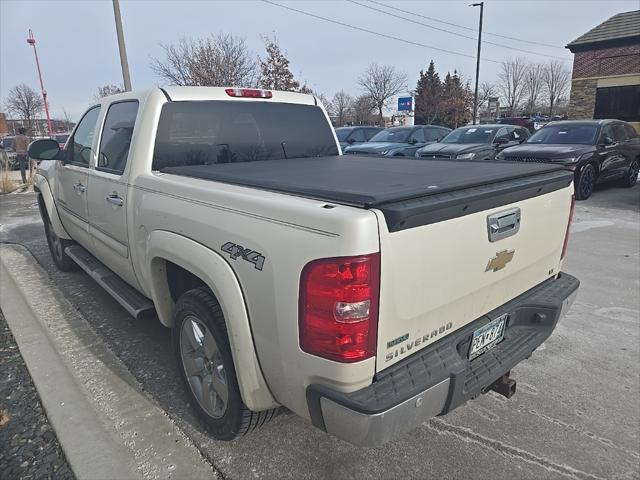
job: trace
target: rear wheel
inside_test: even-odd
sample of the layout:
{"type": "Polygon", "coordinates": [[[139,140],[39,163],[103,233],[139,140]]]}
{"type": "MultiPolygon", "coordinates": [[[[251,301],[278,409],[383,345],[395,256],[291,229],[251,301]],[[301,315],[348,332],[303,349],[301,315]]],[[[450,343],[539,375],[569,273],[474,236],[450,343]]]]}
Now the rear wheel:
{"type": "Polygon", "coordinates": [[[277,410],[274,409],[260,412],[253,412],[244,405],[240,393],[223,314],[219,303],[205,286],[185,292],[179,299],[176,305],[172,337],[174,350],[179,366],[180,374],[187,391],[194,410],[214,437],[221,440],[231,440],[237,436],[254,430],[273,418],[277,410]]]}
{"type": "Polygon", "coordinates": [[[595,187],[596,179],[596,172],[595,167],[591,164],[587,164],[582,170],[579,176],[578,182],[575,188],[575,193],[576,199],[581,200],[585,200],[591,196],[595,187]]]}
{"type": "Polygon", "coordinates": [[[637,159],[632,162],[624,176],[621,180],[621,186],[628,188],[632,187],[636,184],[639,172],[640,172],[640,160],[637,159]]]}

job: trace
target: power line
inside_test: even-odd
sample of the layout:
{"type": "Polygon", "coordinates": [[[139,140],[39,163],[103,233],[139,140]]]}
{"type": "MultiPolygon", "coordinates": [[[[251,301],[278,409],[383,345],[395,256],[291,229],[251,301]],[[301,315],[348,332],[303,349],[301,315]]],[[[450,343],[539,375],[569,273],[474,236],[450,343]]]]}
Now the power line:
{"type": "MultiPolygon", "coordinates": [[[[470,39],[476,41],[478,37],[473,37],[424,23],[420,22],[416,20],[399,15],[376,8],[376,7],[353,0],[347,0],[352,3],[371,10],[400,19],[419,25],[436,30],[464,38],[470,39]]],[[[490,45],[513,50],[525,53],[563,60],[564,61],[569,61],[566,58],[518,48],[507,45],[492,42],[484,40],[482,43],[490,45]]],[[[400,11],[403,11],[394,7],[384,5],[387,8],[400,11]]],[[[372,2],[378,4],[380,2],[372,2]]]]}
{"type": "MultiPolygon", "coordinates": [[[[394,40],[409,44],[460,56],[475,59],[474,56],[463,53],[445,49],[405,39],[391,35],[375,31],[349,24],[301,10],[288,6],[276,3],[270,0],[261,0],[265,3],[285,9],[311,17],[356,30],[364,32],[385,38],[394,40]]],[[[494,63],[501,63],[500,61],[484,58],[482,60],[494,63]]]]}
{"type": "MultiPolygon", "coordinates": [[[[376,0],[368,0],[371,2],[388,8],[392,8],[398,11],[430,20],[456,27],[476,32],[476,29],[474,28],[449,22],[439,19],[404,10],[394,6],[392,7],[376,0]]],[[[535,45],[564,50],[564,47],[560,47],[556,45],[546,44],[546,43],[527,40],[489,32],[484,32],[482,33],[502,38],[535,45]]]]}

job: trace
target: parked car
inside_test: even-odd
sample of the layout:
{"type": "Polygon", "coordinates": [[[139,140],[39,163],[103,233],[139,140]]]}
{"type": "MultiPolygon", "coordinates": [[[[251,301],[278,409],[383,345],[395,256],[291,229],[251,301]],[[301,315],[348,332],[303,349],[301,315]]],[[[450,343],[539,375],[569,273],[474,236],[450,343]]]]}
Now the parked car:
{"type": "Polygon", "coordinates": [[[438,141],[447,135],[451,130],[445,127],[428,125],[430,126],[396,127],[388,128],[379,132],[368,142],[357,146],[347,147],[344,151],[345,154],[371,154],[387,156],[413,156],[418,149],[423,146],[438,141]]]}
{"type": "Polygon", "coordinates": [[[58,142],[61,149],[65,148],[64,147],[66,142],[70,136],[70,133],[56,133],[58,134],[54,134],[51,138],[58,142]]]}
{"type": "Polygon", "coordinates": [[[339,144],[343,150],[348,146],[357,145],[367,142],[384,128],[372,126],[352,126],[350,127],[340,127],[335,129],[339,144]]]}
{"type": "Polygon", "coordinates": [[[341,154],[327,115],[312,95],[242,88],[170,87],[104,97],[81,117],[63,152],[51,138],[31,143],[28,153],[42,161],[34,180],[45,233],[55,265],[64,271],[80,266],[133,316],[154,310],[161,323],[171,329],[178,373],[194,409],[215,438],[228,440],[251,431],[272,418],[281,404],[322,430],[358,445],[379,445],[490,390],[510,398],[517,386],[508,373],[546,341],[575,298],[580,281],[561,271],[572,209],[572,175],[560,166],[441,162],[341,154]]]}
{"type": "Polygon", "coordinates": [[[497,118],[495,122],[497,124],[510,125],[514,125],[526,128],[532,135],[535,131],[535,121],[528,117],[504,117],[502,118],[497,118]]]}
{"type": "Polygon", "coordinates": [[[492,160],[499,151],[510,146],[519,144],[529,137],[529,131],[525,128],[513,125],[478,125],[461,127],[451,132],[438,143],[425,146],[416,152],[416,157],[440,160],[444,159],[463,160],[492,160]]]}
{"type": "Polygon", "coordinates": [[[537,132],[521,145],[509,148],[497,155],[499,160],[533,163],[551,163],[560,164],[574,172],[576,196],[579,200],[587,199],[592,193],[596,184],[606,180],[618,180],[623,187],[632,187],[636,183],[640,166],[640,138],[637,132],[629,123],[617,120],[584,120],[582,121],[562,121],[549,123],[537,132]]]}
{"type": "Polygon", "coordinates": [[[0,146],[5,154],[5,159],[8,163],[7,168],[14,170],[19,168],[15,152],[13,148],[13,144],[14,136],[4,136],[0,142],[0,146]]]}

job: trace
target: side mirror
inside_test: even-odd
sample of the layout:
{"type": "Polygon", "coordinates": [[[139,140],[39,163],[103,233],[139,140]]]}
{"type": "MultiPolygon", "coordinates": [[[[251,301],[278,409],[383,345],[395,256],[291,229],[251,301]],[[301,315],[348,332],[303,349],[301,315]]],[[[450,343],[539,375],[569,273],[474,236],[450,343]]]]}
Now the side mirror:
{"type": "Polygon", "coordinates": [[[418,144],[418,140],[414,138],[411,138],[408,143],[412,145],[416,144],[417,142],[418,144]]]}
{"type": "Polygon", "coordinates": [[[494,139],[494,144],[497,146],[503,145],[509,143],[509,141],[507,138],[503,137],[498,137],[494,139]]]}
{"type": "Polygon", "coordinates": [[[614,140],[610,137],[609,136],[605,136],[603,140],[603,144],[606,146],[608,146],[614,144],[614,140]]]}
{"type": "Polygon", "coordinates": [[[28,154],[30,158],[40,160],[56,160],[60,158],[60,148],[57,141],[50,139],[41,139],[32,142],[28,148],[28,154]]]}
{"type": "Polygon", "coordinates": [[[355,139],[353,138],[348,138],[347,141],[347,143],[351,144],[355,143],[355,139]]]}

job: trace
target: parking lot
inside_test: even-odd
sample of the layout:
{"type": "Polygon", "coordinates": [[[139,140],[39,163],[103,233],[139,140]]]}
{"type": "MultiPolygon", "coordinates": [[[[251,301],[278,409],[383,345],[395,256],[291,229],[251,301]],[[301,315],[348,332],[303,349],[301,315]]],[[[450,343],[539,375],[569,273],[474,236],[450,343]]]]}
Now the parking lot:
{"type": "Polygon", "coordinates": [[[24,245],[53,279],[57,286],[137,380],[143,392],[159,404],[224,478],[438,478],[541,479],[545,478],[624,479],[640,478],[640,369],[640,185],[630,190],[601,186],[588,201],[577,203],[565,270],[581,279],[581,289],[573,308],[542,347],[511,373],[518,382],[518,394],[508,400],[491,392],[448,415],[431,420],[394,442],[375,449],[358,448],[326,435],[287,411],[253,435],[229,443],[212,440],[193,417],[178,379],[170,344],[170,332],[152,318],[136,321],[85,274],[58,272],[50,257],[33,193],[0,196],[0,241],[24,245]]]}

